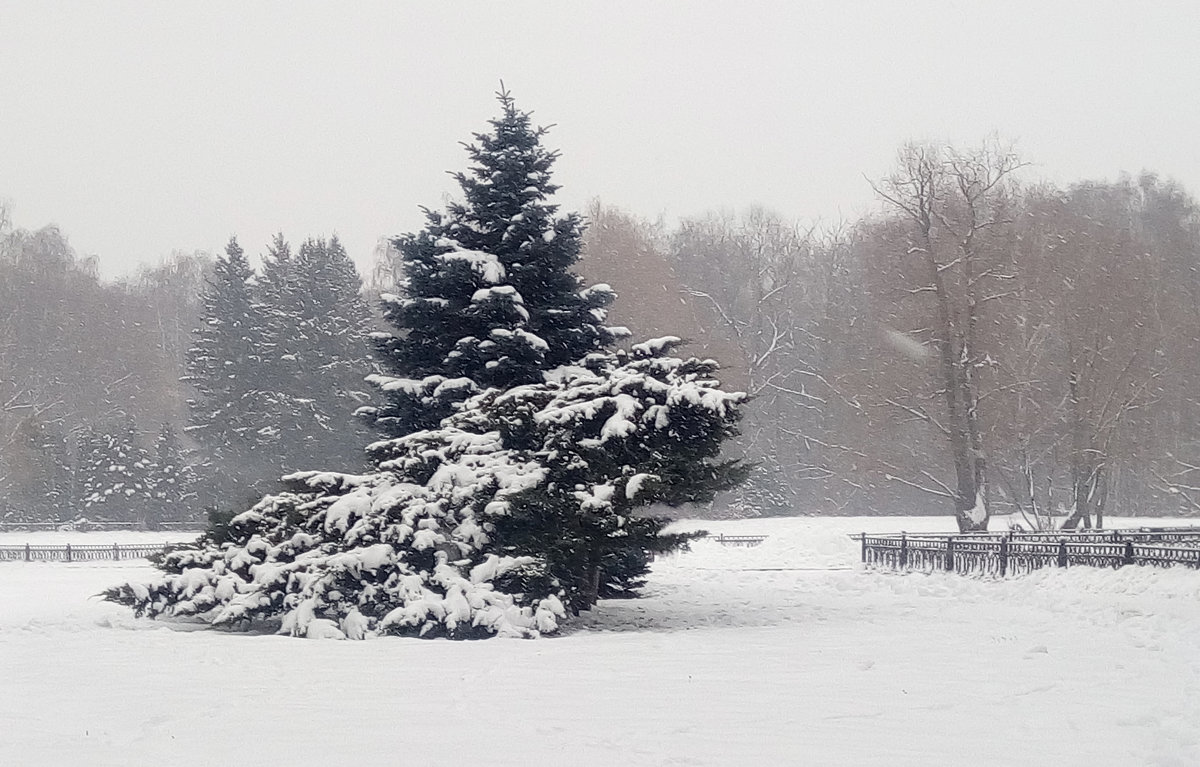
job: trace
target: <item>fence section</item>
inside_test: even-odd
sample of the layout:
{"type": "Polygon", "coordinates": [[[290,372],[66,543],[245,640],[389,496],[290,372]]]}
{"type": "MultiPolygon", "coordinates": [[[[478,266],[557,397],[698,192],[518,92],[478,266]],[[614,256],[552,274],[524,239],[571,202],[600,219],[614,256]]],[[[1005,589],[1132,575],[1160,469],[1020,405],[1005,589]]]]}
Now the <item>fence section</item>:
{"type": "Polygon", "coordinates": [[[705,539],[715,541],[725,546],[742,547],[751,547],[759,545],[768,537],[764,535],[742,535],[708,534],[705,539]]]}
{"type": "MultiPolygon", "coordinates": [[[[171,544],[165,543],[143,544],[115,544],[109,545],[42,545],[38,544],[0,545],[0,561],[55,562],[121,561],[147,558],[162,551],[171,544]]],[[[766,535],[710,535],[706,538],[727,546],[746,547],[759,545],[766,539],[766,535]]]]}
{"type": "Polygon", "coordinates": [[[960,573],[1002,576],[1024,573],[1044,567],[1082,565],[1113,568],[1128,565],[1148,565],[1159,566],[1182,565],[1200,569],[1200,528],[1140,529],[1135,530],[1034,533],[1019,532],[960,534],[864,534],[851,536],[861,542],[862,560],[865,564],[893,569],[926,571],[943,570],[960,573]]]}
{"type": "Polygon", "coordinates": [[[0,561],[55,562],[121,561],[126,560],[143,559],[162,551],[171,544],[164,543],[152,544],[115,544],[109,545],[35,545],[31,544],[15,545],[0,545],[0,561]]]}

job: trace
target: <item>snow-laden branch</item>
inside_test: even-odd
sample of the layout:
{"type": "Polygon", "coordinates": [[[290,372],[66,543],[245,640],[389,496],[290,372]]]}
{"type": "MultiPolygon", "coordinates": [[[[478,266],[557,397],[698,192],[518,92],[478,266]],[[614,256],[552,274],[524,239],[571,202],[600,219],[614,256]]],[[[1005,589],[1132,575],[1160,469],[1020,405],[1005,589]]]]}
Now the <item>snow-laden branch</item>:
{"type": "Polygon", "coordinates": [[[943,485],[941,489],[931,488],[889,473],[883,475],[887,480],[897,482],[929,494],[952,499],[956,498],[955,494],[943,485]]]}
{"type": "Polygon", "coordinates": [[[933,426],[946,436],[950,435],[950,430],[930,415],[922,408],[906,405],[894,399],[888,398],[885,402],[909,413],[917,419],[928,423],[933,426]]]}

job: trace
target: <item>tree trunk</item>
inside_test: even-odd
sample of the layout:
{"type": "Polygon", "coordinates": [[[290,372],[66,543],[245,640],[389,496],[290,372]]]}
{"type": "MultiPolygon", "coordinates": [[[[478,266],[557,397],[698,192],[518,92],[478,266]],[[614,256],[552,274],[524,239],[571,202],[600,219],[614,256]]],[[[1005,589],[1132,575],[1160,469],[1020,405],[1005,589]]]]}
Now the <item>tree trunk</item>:
{"type": "Polygon", "coordinates": [[[598,563],[590,568],[588,579],[588,586],[586,595],[587,608],[593,607],[597,604],[599,597],[599,591],[602,573],[602,569],[598,563]]]}
{"type": "Polygon", "coordinates": [[[1094,450],[1089,450],[1085,455],[1092,456],[1094,460],[1085,460],[1083,455],[1072,463],[1074,505],[1071,513],[1064,522],[1062,528],[1071,530],[1092,528],[1094,519],[1096,528],[1102,528],[1103,512],[1107,494],[1107,480],[1103,461],[1094,450]]]}
{"type": "Polygon", "coordinates": [[[933,282],[937,299],[939,326],[936,340],[947,405],[949,437],[956,478],[955,516],[960,532],[986,531],[988,524],[981,439],[976,418],[975,398],[968,370],[967,349],[954,320],[954,315],[938,265],[931,260],[933,282]]]}

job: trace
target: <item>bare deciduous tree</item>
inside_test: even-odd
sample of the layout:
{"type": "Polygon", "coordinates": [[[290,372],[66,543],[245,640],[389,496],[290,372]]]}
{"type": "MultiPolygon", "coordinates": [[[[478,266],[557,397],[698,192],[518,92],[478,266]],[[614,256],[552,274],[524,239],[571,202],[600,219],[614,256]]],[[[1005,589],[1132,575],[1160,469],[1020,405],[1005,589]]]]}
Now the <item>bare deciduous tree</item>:
{"type": "Polygon", "coordinates": [[[953,498],[959,529],[965,531],[985,529],[989,518],[985,434],[981,409],[984,375],[995,359],[983,324],[988,302],[999,300],[1007,293],[1006,281],[1012,279],[992,243],[1003,238],[1003,229],[1012,222],[1014,187],[1013,173],[1023,165],[1012,151],[992,140],[971,153],[932,145],[908,145],[901,150],[898,170],[872,187],[883,201],[907,221],[906,249],[901,258],[914,258],[924,266],[922,281],[908,289],[926,310],[926,323],[922,330],[934,347],[938,380],[945,413],[938,419],[921,403],[907,407],[943,433],[949,446],[954,470],[954,483],[941,482],[930,472],[925,472],[938,491],[953,498]]]}

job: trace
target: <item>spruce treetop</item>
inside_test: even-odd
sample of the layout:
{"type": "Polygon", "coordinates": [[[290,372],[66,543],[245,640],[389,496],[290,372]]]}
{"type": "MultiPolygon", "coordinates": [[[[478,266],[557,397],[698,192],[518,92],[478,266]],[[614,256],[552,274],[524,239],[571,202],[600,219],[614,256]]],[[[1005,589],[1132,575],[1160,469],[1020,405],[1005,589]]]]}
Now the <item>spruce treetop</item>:
{"type": "Polygon", "coordinates": [[[426,209],[426,228],[393,240],[401,255],[405,278],[398,295],[384,296],[385,317],[399,332],[376,337],[381,360],[388,374],[373,379],[390,400],[384,407],[364,409],[384,432],[394,436],[433,426],[450,411],[451,405],[473,391],[492,387],[502,389],[539,380],[544,372],[604,348],[621,335],[604,324],[613,295],[606,285],[586,288],[570,268],[579,260],[583,223],[577,214],[558,215],[558,206],[548,201],[558,187],[549,180],[558,153],[541,145],[547,129],[533,126],[530,113],[519,111],[509,93],[500,92],[501,115],[490,121],[491,131],[475,134],[473,143],[464,144],[471,162],[469,170],[452,174],[462,189],[462,201],[450,204],[443,213],[426,209]]]}
{"type": "Polygon", "coordinates": [[[207,390],[215,380],[226,379],[225,388],[241,391],[250,386],[249,381],[237,381],[236,374],[222,376],[222,371],[231,364],[258,359],[262,353],[261,342],[254,335],[262,324],[262,310],[253,293],[254,272],[236,238],[230,238],[223,257],[216,259],[213,275],[204,294],[204,308],[201,327],[197,330],[195,344],[188,352],[188,376],[184,379],[196,386],[202,395],[211,394],[207,390]]]}

